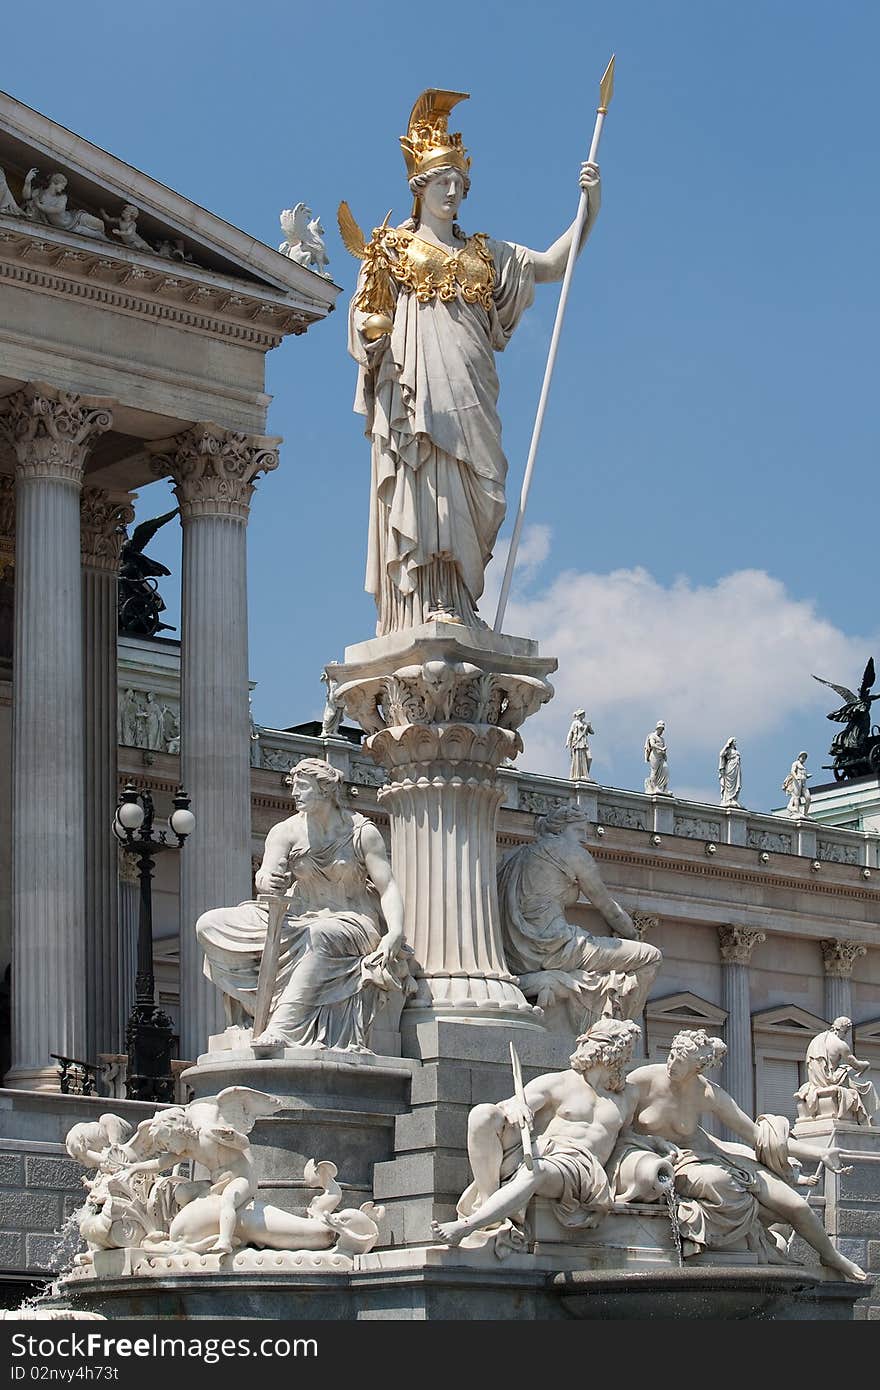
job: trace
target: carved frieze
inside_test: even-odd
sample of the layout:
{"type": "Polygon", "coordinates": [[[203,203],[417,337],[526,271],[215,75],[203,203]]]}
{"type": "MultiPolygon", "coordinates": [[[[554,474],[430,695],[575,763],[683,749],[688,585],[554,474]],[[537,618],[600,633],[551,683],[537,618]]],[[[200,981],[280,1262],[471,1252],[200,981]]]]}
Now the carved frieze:
{"type": "Polygon", "coordinates": [[[750,848],[772,852],[788,854],[792,854],[792,836],[786,833],[763,830],[749,829],[747,836],[747,843],[750,848]]]}
{"type": "Polygon", "coordinates": [[[823,861],[851,865],[859,865],[859,855],[857,847],[853,845],[844,845],[836,842],[819,839],[817,843],[817,858],[823,861]]]}
{"type": "Polygon", "coordinates": [[[613,804],[599,802],[597,818],[599,824],[620,828],[635,830],[647,830],[647,821],[644,813],[632,808],[621,807],[613,804]]]}
{"type": "Polygon", "coordinates": [[[711,841],[718,841],[721,837],[721,826],[719,821],[693,816],[682,816],[676,815],[674,821],[674,834],[681,837],[711,841]]]}
{"type": "Polygon", "coordinates": [[[630,914],[639,940],[644,940],[648,932],[654,931],[658,929],[660,925],[660,916],[645,913],[635,910],[630,914]]]}
{"type": "Polygon", "coordinates": [[[527,787],[520,787],[518,795],[518,809],[538,815],[546,815],[561,805],[570,803],[570,798],[563,796],[543,793],[527,787]]]}

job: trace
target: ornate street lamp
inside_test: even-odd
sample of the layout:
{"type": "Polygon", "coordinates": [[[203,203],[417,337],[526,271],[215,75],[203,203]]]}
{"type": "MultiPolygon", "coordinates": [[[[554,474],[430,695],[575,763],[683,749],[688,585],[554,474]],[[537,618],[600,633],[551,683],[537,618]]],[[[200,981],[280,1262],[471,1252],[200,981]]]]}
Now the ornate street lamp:
{"type": "Polygon", "coordinates": [[[155,1002],[155,983],[153,969],[152,905],[152,880],[156,854],[168,848],[181,848],[195,825],[188,795],[180,787],[173,798],[174,809],[168,822],[178,845],[168,844],[165,830],[153,835],[154,807],[150,791],[140,790],[129,780],[122,791],[113,822],[113,833],[126,851],[135,854],[139,860],[140,896],[135,1002],[126,1029],[128,1060],[127,1097],[134,1099],[161,1102],[172,1102],[174,1082],[171,1070],[173,1026],[168,1016],[155,1002]]]}

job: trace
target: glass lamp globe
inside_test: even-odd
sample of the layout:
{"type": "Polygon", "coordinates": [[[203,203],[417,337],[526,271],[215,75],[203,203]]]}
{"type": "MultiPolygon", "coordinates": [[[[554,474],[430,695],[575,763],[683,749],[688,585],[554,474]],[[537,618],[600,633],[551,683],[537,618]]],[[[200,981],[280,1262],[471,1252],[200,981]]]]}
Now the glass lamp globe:
{"type": "Polygon", "coordinates": [[[189,809],[179,807],[175,809],[170,818],[170,825],[175,834],[181,837],[185,837],[192,833],[195,826],[195,817],[189,809]]]}
{"type": "Polygon", "coordinates": [[[144,820],[144,810],[138,802],[125,802],[117,810],[117,818],[124,830],[135,831],[140,828],[144,820]]]}

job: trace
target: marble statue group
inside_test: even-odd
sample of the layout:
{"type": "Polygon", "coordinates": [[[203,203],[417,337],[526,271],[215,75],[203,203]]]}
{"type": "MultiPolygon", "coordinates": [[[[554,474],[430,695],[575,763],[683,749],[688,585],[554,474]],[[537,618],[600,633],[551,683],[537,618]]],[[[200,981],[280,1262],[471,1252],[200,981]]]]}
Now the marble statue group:
{"type": "MultiPolygon", "coordinates": [[[[158,1112],[135,1129],[111,1114],[72,1129],[66,1148],[88,1171],[79,1225],[87,1246],[80,1268],[95,1271],[106,1256],[171,1261],[205,1257],[230,1270],[243,1251],[330,1252],[347,1261],[393,1257],[380,1204],[345,1207],[335,1163],[310,1161],[284,1182],[317,1190],[303,1214],[264,1202],[257,1156],[263,1144],[279,1163],[273,1131],[293,1092],[304,1128],[354,1070],[366,1094],[392,1059],[376,1052],[384,1010],[401,1020],[394,1041],[411,1049],[471,1030],[471,1058],[512,1045],[513,1093],[497,1101],[458,1095],[454,1123],[465,1132],[471,1180],[452,1214],[448,1185],[423,1242],[451,1262],[476,1253],[532,1259],[537,1221],[552,1220],[554,1247],[626,1262],[631,1239],[614,1242],[615,1222],[659,1214],[651,1260],[675,1261],[666,1213],[671,1210],[683,1260],[736,1254],[743,1264],[792,1263],[791,1240],[797,1234],[832,1274],[862,1282],[864,1271],[837,1249],[808,1199],[820,1172],[845,1168],[838,1148],[797,1138],[781,1115],[748,1116],[711,1074],[725,1058],[726,1044],[699,1028],[681,1028],[661,1061],[638,1055],[645,1005],[663,958],[609,891],[585,842],[585,815],[574,805],[551,808],[496,866],[497,769],[523,748],[519,728],[553,693],[546,676],[556,667],[531,641],[489,631],[477,610],[505,507],[506,460],[501,444],[496,363],[541,283],[561,280],[577,223],[544,251],[460,229],[459,212],[470,186],[470,158],[447,121],[465,94],[431,88],[416,101],[401,143],[413,205],[411,218],[362,234],[345,203],[339,211],[343,239],[361,264],[349,322],[349,348],[357,364],[356,410],[365,418],[371,473],[366,587],[377,603],[377,635],[328,665],[321,735],[330,744],[346,715],[364,727],[367,749],[384,771],[376,821],[347,809],[341,772],[322,758],[304,758],[289,773],[294,810],[268,831],[252,900],[205,910],[194,924],[206,973],[223,998],[228,1027],[191,1072],[205,1085],[218,1069],[264,1083],[235,1085],[158,1112]],[[555,1069],[532,1067],[524,1083],[517,1046],[554,1044],[555,1069]],[[272,1077],[288,1086],[286,1102],[270,1094],[272,1077]]],[[[798,1098],[806,1113],[869,1119],[873,1091],[843,1037],[849,1020],[839,1018],[808,1053],[809,1077],[798,1098]]],[[[302,203],[283,215],[285,255],[323,271],[320,228],[302,203]]],[[[644,740],[645,792],[670,797],[664,720],[644,740]]],[[[577,708],[567,737],[572,781],[590,783],[592,725],[577,708]]],[[[24,216],[77,219],[57,181],[41,188],[30,179],[24,216]]],[[[742,784],[740,753],[732,736],[718,754],[722,806],[738,807],[742,784]]],[[[149,747],[165,736],[162,711],[150,693],[144,708],[125,707],[126,729],[145,727],[149,747]]],[[[589,208],[578,251],[599,212],[600,170],[588,160],[577,178],[589,208]]],[[[809,808],[804,753],[786,778],[792,816],[809,808]]],[[[130,207],[112,229],[123,242],[137,235],[130,207]]],[[[105,223],[82,223],[85,235],[105,236],[105,223]]],[[[333,1132],[344,1138],[341,1102],[333,1132]]]]}

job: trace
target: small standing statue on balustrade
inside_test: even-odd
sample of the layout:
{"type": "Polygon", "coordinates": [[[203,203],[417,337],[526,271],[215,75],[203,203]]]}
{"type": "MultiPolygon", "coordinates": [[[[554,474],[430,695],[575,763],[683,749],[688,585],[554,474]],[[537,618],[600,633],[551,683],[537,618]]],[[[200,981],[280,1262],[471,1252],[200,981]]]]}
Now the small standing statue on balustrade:
{"type": "Polygon", "coordinates": [[[649,773],[645,780],[645,792],[654,795],[670,795],[667,746],[664,738],[665,722],[660,720],[646,738],[644,748],[644,758],[649,767],[649,773]]]}
{"type": "Polygon", "coordinates": [[[829,1029],[817,1035],[811,1041],[806,1052],[807,1080],[797,1093],[799,1119],[832,1118],[869,1126],[879,1104],[873,1083],[856,1079],[869,1069],[870,1063],[855,1057],[845,1037],[853,1025],[848,1017],[842,1016],[835,1019],[829,1029]]]}
{"type": "Polygon", "coordinates": [[[807,751],[801,751],[792,765],[789,773],[782,784],[782,788],[789,796],[787,811],[792,818],[802,818],[808,816],[811,802],[811,795],[807,782],[811,775],[806,769],[808,755],[807,751]]]}
{"type": "Polygon", "coordinates": [[[586,720],[585,710],[581,708],[574,711],[570,728],[566,737],[566,746],[571,755],[569,778],[573,781],[591,781],[590,771],[592,760],[592,755],[589,743],[589,736],[595,732],[590,722],[586,720]]]}
{"type": "Polygon", "coordinates": [[[721,807],[739,808],[741,804],[739,800],[742,784],[741,756],[734,737],[730,737],[719,752],[718,774],[721,793],[721,807]]]}

